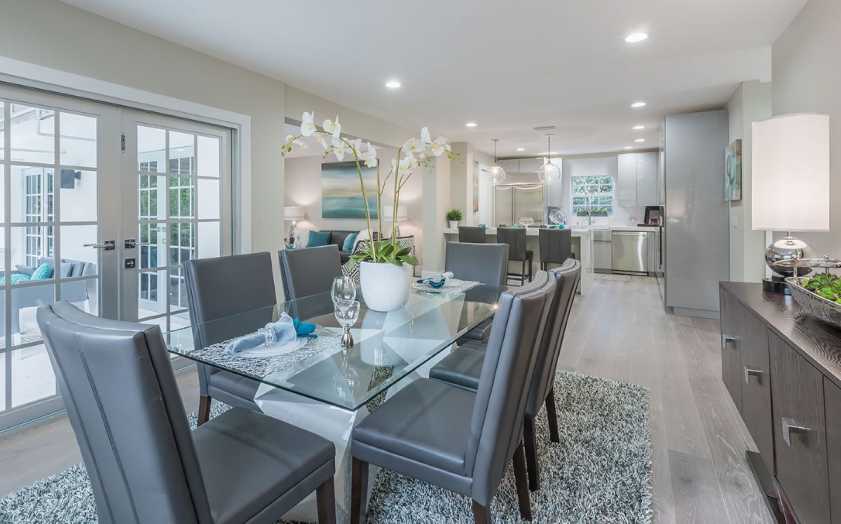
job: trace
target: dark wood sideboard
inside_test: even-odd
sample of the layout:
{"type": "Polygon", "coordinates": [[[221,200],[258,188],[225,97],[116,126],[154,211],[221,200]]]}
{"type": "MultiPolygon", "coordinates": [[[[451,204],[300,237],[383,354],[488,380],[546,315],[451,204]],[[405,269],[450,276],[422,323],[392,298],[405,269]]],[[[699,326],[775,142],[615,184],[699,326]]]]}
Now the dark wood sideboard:
{"type": "Polygon", "coordinates": [[[756,444],[759,453],[748,451],[748,460],[765,492],[775,516],[782,522],[819,523],[841,523],[841,330],[811,318],[797,318],[798,308],[789,296],[764,292],[761,284],[722,282],[720,286],[722,369],[723,380],[756,444]]]}

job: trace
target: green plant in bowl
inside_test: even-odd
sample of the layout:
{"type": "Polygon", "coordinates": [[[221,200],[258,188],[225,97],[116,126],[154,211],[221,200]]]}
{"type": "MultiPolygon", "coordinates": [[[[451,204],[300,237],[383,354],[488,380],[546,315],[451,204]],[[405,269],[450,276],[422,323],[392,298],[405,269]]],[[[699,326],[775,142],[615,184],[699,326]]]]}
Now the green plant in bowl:
{"type": "Polygon", "coordinates": [[[462,211],[458,209],[450,209],[446,214],[446,219],[449,221],[457,221],[455,222],[462,220],[463,216],[462,211]]]}
{"type": "Polygon", "coordinates": [[[836,276],[828,273],[825,273],[802,279],[801,284],[804,288],[826,299],[841,305],[841,277],[836,276]]]}

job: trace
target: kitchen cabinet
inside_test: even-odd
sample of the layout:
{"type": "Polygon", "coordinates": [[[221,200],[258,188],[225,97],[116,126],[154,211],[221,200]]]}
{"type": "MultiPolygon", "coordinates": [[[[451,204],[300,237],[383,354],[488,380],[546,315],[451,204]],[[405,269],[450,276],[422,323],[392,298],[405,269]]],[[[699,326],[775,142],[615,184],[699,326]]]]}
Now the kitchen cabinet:
{"type": "Polygon", "coordinates": [[[659,205],[658,171],[659,167],[658,153],[654,152],[646,153],[630,153],[618,155],[617,159],[618,163],[616,191],[616,197],[619,204],[624,207],[640,207],[648,205],[659,205]]]}
{"type": "Polygon", "coordinates": [[[759,455],[747,449],[748,460],[768,498],[783,514],[794,513],[796,523],[841,523],[841,358],[841,331],[809,317],[795,319],[798,307],[782,294],[765,293],[759,283],[720,282],[719,287],[722,345],[722,377],[759,451],[759,455]]]}

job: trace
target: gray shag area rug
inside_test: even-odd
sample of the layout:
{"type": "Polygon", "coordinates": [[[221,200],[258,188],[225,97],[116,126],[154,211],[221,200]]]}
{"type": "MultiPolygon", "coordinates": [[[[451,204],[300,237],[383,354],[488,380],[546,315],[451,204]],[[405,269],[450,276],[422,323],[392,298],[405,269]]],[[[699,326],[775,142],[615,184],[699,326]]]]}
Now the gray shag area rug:
{"type": "MultiPolygon", "coordinates": [[[[541,489],[530,494],[534,522],[581,523],[646,523],[652,521],[652,454],[648,423],[649,395],[644,387],[560,371],[554,386],[559,418],[560,443],[550,443],[545,413],[539,417],[537,428],[541,489]]],[[[90,523],[97,521],[93,495],[84,467],[79,464],[0,500],[0,523],[30,524],[59,523],[65,524],[90,523]]],[[[385,523],[448,522],[473,522],[470,499],[382,469],[376,480],[368,514],[368,522],[385,523]]],[[[512,471],[510,466],[492,505],[495,522],[520,522],[512,471]]],[[[214,404],[213,416],[225,411],[225,406],[214,404]]],[[[195,424],[194,415],[190,417],[191,426],[195,424]]]]}

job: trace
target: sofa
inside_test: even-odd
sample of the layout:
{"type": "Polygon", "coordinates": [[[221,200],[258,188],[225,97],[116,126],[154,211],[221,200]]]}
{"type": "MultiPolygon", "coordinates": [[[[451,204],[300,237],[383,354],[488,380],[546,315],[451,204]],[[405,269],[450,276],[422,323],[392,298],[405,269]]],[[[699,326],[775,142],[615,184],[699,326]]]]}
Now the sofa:
{"type": "MultiPolygon", "coordinates": [[[[344,264],[348,262],[352,254],[352,251],[345,251],[342,249],[345,240],[348,235],[360,232],[356,230],[329,230],[323,229],[319,232],[329,232],[330,236],[327,245],[337,245],[340,252],[341,263],[344,264]]],[[[375,231],[374,238],[377,238],[378,235],[375,231]]]]}
{"type": "MultiPolygon", "coordinates": [[[[21,285],[13,286],[12,297],[12,310],[11,329],[14,334],[19,333],[20,310],[24,308],[37,307],[41,305],[54,303],[55,294],[55,285],[21,285]]],[[[61,299],[74,303],[79,303],[96,297],[91,295],[96,293],[96,280],[78,280],[61,283],[61,299]]],[[[83,261],[68,259],[62,259],[60,267],[60,277],[67,278],[96,275],[97,269],[95,264],[83,261]]],[[[15,275],[31,277],[37,267],[16,266],[12,273],[12,283],[31,282],[28,278],[16,279],[15,275]]],[[[0,300],[0,319],[5,318],[5,300],[0,300]]],[[[8,287],[4,279],[0,286],[0,298],[6,293],[8,287]]],[[[0,321],[0,336],[5,336],[5,320],[0,321]]],[[[43,262],[52,262],[52,258],[41,258],[38,262],[39,267],[43,262]]],[[[54,278],[44,279],[45,284],[55,282],[54,278]]]]}

